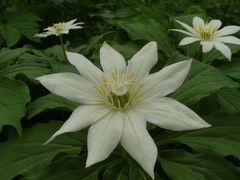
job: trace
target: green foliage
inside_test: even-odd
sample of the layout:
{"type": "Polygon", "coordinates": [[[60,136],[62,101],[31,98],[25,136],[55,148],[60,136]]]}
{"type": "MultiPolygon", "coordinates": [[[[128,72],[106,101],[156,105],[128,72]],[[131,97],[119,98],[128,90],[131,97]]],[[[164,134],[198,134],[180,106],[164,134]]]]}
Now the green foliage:
{"type": "Polygon", "coordinates": [[[11,125],[15,127],[19,134],[21,134],[21,128],[20,119],[25,115],[26,111],[26,103],[30,101],[29,91],[27,86],[23,83],[19,81],[7,79],[8,78],[0,78],[0,100],[1,98],[0,105],[0,126],[7,125],[11,125]]]}
{"type": "Polygon", "coordinates": [[[87,134],[85,130],[78,132],[62,134],[48,145],[43,145],[61,126],[75,108],[79,105],[56,95],[51,94],[34,79],[47,74],[62,72],[77,72],[74,67],[64,62],[64,55],[55,36],[40,40],[32,36],[54,23],[76,19],[85,22],[83,29],[73,31],[63,37],[67,51],[77,52],[82,54],[92,61],[95,65],[99,66],[99,50],[103,42],[106,41],[123,55],[127,61],[146,43],[153,40],[157,41],[159,61],[152,71],[157,71],[167,65],[188,59],[193,58],[192,67],[184,83],[177,91],[169,95],[191,108],[205,120],[212,124],[212,128],[181,132],[175,132],[151,126],[149,131],[158,147],[158,158],[155,168],[155,180],[162,180],[238,180],[240,176],[240,91],[239,87],[240,73],[240,46],[230,45],[233,56],[230,63],[222,54],[215,50],[205,54],[201,54],[201,47],[197,42],[189,46],[178,47],[180,40],[185,36],[168,30],[180,27],[173,20],[177,19],[190,25],[193,17],[197,15],[207,20],[214,19],[221,19],[224,25],[240,25],[239,14],[239,0],[190,1],[186,0],[173,1],[167,0],[156,1],[146,0],[114,1],[86,0],[82,1],[72,0],[23,1],[11,0],[2,0],[0,4],[0,162],[1,179],[7,180],[14,179],[35,180],[48,179],[121,180],[147,180],[151,179],[145,172],[119,145],[114,151],[109,158],[89,168],[85,168],[87,153],[87,134]]]}

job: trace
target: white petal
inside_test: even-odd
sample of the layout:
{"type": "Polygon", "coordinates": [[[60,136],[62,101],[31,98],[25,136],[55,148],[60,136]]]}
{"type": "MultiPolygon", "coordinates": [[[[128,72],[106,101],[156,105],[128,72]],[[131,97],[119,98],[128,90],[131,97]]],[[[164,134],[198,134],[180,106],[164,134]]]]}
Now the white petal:
{"type": "Polygon", "coordinates": [[[214,43],[214,47],[218,50],[230,61],[231,61],[231,52],[230,48],[223,43],[215,41],[217,42],[214,43]]]}
{"type": "Polygon", "coordinates": [[[216,30],[217,30],[221,27],[222,23],[220,20],[212,20],[207,24],[210,26],[214,27],[215,29],[216,30]]]}
{"type": "Polygon", "coordinates": [[[57,136],[61,134],[69,132],[73,132],[81,130],[89,126],[99,120],[105,117],[110,111],[111,110],[107,107],[103,105],[82,105],[75,109],[69,118],[55,134],[44,144],[46,144],[50,142],[57,136]]]}
{"type": "Polygon", "coordinates": [[[135,75],[136,77],[136,82],[137,82],[143,79],[148,74],[151,69],[157,62],[158,56],[157,48],[157,44],[154,40],[146,45],[132,57],[128,64],[127,71],[129,75],[135,75]]]}
{"type": "Polygon", "coordinates": [[[191,33],[194,34],[196,34],[195,30],[190,26],[187,24],[177,20],[174,20],[178,23],[191,33]]]}
{"type": "Polygon", "coordinates": [[[97,91],[94,86],[94,84],[86,79],[82,76],[72,73],[59,73],[55,74],[46,75],[36,78],[36,79],[40,81],[42,85],[48,89],[48,90],[54,94],[64,97],[72,101],[80,103],[89,104],[95,104],[97,103],[98,95],[97,91]]]}
{"type": "Polygon", "coordinates": [[[88,142],[88,156],[87,158],[86,167],[88,167],[107,158],[115,148],[118,144],[122,135],[123,123],[123,117],[122,112],[117,111],[117,112],[112,113],[107,116],[103,119],[92,125],[89,130],[87,144],[88,142]]]}
{"type": "Polygon", "coordinates": [[[205,53],[206,53],[212,50],[214,43],[211,41],[201,41],[200,43],[202,46],[202,52],[205,53]]]}
{"type": "Polygon", "coordinates": [[[81,74],[89,80],[90,80],[98,84],[102,82],[102,76],[103,74],[101,70],[94,65],[86,58],[82,55],[77,53],[69,52],[66,53],[68,58],[69,62],[77,68],[80,74],[81,74]]]}
{"type": "Polygon", "coordinates": [[[169,30],[174,31],[182,33],[188,35],[192,37],[198,37],[196,35],[186,31],[178,29],[171,29],[169,30]]]}
{"type": "Polygon", "coordinates": [[[149,76],[145,81],[141,90],[139,94],[139,97],[143,96],[145,100],[146,99],[158,96],[165,96],[173,92],[180,87],[183,83],[189,71],[191,66],[192,60],[187,60],[180,62],[167,66],[158,72],[149,75],[149,76]]]}
{"type": "Polygon", "coordinates": [[[121,143],[125,150],[135,159],[150,176],[154,179],[154,168],[157,157],[157,148],[153,140],[149,134],[146,128],[146,121],[142,119],[144,118],[136,113],[127,111],[127,115],[128,119],[125,119],[122,138],[121,143]]]}
{"type": "Polygon", "coordinates": [[[145,117],[147,121],[156,125],[162,128],[176,131],[189,130],[204,128],[210,127],[211,125],[206,122],[189,108],[173,99],[166,97],[160,97],[162,98],[157,98],[155,99],[151,102],[147,102],[136,109],[141,113],[144,114],[145,117]]]}
{"type": "Polygon", "coordinates": [[[71,25],[75,23],[74,22],[78,19],[75,19],[71,20],[66,23],[67,25],[71,25]]]}
{"type": "Polygon", "coordinates": [[[227,36],[223,37],[220,37],[216,38],[216,41],[220,41],[224,43],[227,43],[240,45],[240,39],[233,36],[227,36]]]}
{"type": "Polygon", "coordinates": [[[240,31],[240,26],[227,26],[223,28],[218,31],[217,30],[217,35],[218,37],[223,36],[224,36],[236,33],[240,31]]]}
{"type": "Polygon", "coordinates": [[[198,28],[200,26],[204,26],[205,24],[204,20],[202,18],[198,17],[194,17],[193,20],[193,26],[194,28],[198,28]]]}
{"type": "Polygon", "coordinates": [[[126,64],[124,59],[123,56],[110,46],[109,46],[105,41],[100,49],[100,62],[104,72],[109,75],[113,74],[111,73],[116,71],[119,72],[124,72],[126,69],[126,64]]]}
{"type": "Polygon", "coordinates": [[[194,37],[187,37],[183,38],[179,44],[180,45],[185,45],[190,44],[194,42],[199,41],[199,39],[194,37]]]}

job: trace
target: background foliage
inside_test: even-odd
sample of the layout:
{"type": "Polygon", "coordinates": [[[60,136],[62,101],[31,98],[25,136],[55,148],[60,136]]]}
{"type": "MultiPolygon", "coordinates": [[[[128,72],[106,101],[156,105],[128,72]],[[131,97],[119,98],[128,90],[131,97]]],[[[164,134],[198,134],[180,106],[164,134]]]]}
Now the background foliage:
{"type": "Polygon", "coordinates": [[[240,77],[240,46],[230,46],[234,54],[231,62],[227,61],[220,53],[215,50],[207,54],[199,53],[200,48],[197,43],[192,46],[181,47],[177,46],[182,35],[167,30],[176,27],[174,18],[190,24],[192,19],[196,15],[204,17],[206,20],[216,18],[222,20],[224,25],[240,25],[240,1],[236,0],[179,0],[175,1],[165,0],[124,0],[120,1],[114,0],[91,0],[48,0],[44,1],[26,0],[0,0],[0,7],[0,143],[0,170],[1,178],[5,180],[14,179],[53,179],[116,180],[151,179],[130,156],[119,146],[108,159],[89,168],[85,168],[86,154],[86,136],[87,130],[62,135],[46,146],[42,145],[62,124],[69,116],[71,111],[78,105],[63,98],[51,94],[34,79],[39,76],[51,73],[76,71],[72,66],[64,63],[64,57],[56,37],[51,37],[40,40],[32,36],[53,23],[75,19],[85,22],[84,29],[73,31],[68,35],[64,37],[66,48],[70,51],[82,53],[99,66],[99,48],[104,41],[108,42],[128,59],[148,41],[154,40],[158,42],[159,61],[152,71],[158,70],[168,64],[184,60],[190,57],[194,59],[191,70],[184,84],[171,96],[188,106],[214,126],[210,128],[184,132],[175,132],[155,127],[149,126],[149,131],[157,145],[159,152],[155,172],[156,179],[166,180],[170,179],[177,180],[238,180],[240,176],[240,91],[239,87],[240,77]]]}

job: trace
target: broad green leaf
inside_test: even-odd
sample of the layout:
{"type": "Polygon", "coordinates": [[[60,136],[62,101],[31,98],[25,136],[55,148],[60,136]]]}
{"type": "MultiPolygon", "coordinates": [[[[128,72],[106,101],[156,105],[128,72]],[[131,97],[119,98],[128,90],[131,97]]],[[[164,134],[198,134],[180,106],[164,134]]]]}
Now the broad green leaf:
{"type": "Polygon", "coordinates": [[[190,71],[183,85],[175,92],[171,95],[173,97],[187,105],[192,105],[199,101],[200,99],[209,95],[215,92],[224,87],[236,87],[238,83],[235,83],[229,78],[220,71],[212,66],[202,63],[199,62],[194,60],[190,71]]]}
{"type": "Polygon", "coordinates": [[[229,62],[223,66],[221,68],[222,71],[231,77],[239,80],[240,78],[240,62],[238,61],[234,61],[236,62],[229,62]]]}
{"type": "Polygon", "coordinates": [[[159,160],[165,172],[170,178],[170,179],[177,180],[208,180],[212,179],[217,180],[224,180],[229,179],[234,180],[238,180],[240,174],[237,168],[223,158],[217,156],[213,154],[191,154],[181,150],[171,150],[160,153],[160,157],[159,160]]]}
{"type": "Polygon", "coordinates": [[[199,152],[207,151],[211,151],[215,153],[219,154],[223,156],[233,155],[239,158],[240,158],[240,126],[236,126],[214,127],[215,126],[205,129],[197,130],[192,132],[184,133],[185,134],[178,137],[172,139],[187,145],[199,152]]]}
{"type": "Polygon", "coordinates": [[[27,76],[28,77],[33,79],[43,75],[52,73],[52,71],[49,67],[49,66],[45,64],[37,63],[31,62],[33,63],[21,63],[12,65],[7,67],[2,70],[0,70],[0,76],[4,76],[6,77],[13,78],[18,74],[23,74],[27,76]]]}
{"type": "Polygon", "coordinates": [[[20,32],[14,27],[10,25],[4,24],[6,25],[2,25],[0,29],[0,34],[2,35],[6,42],[8,48],[9,47],[10,47],[16,44],[19,40],[21,36],[20,32]]]}
{"type": "Polygon", "coordinates": [[[21,118],[25,115],[26,111],[26,103],[30,101],[30,97],[28,87],[20,81],[12,80],[5,78],[0,78],[0,126],[6,125],[10,125],[15,127],[19,134],[21,134],[21,126],[20,122],[21,118]]]}
{"type": "MultiPolygon", "coordinates": [[[[111,180],[115,179],[120,180],[129,180],[128,175],[129,168],[129,164],[125,164],[127,163],[123,161],[118,161],[120,162],[117,162],[106,168],[106,170],[104,172],[103,176],[103,180],[111,180]]],[[[138,176],[139,178],[139,175],[138,176]]]]}
{"type": "Polygon", "coordinates": [[[16,59],[17,58],[23,53],[27,50],[22,48],[13,49],[13,50],[5,48],[2,48],[0,51],[0,65],[2,65],[6,63],[10,63],[11,61],[16,59]]]}
{"type": "Polygon", "coordinates": [[[240,112],[240,92],[236,87],[235,89],[227,88],[228,89],[223,89],[218,92],[217,95],[217,100],[221,105],[224,110],[229,113],[231,113],[231,114],[240,112]]]}
{"type": "Polygon", "coordinates": [[[48,56],[57,58],[60,62],[64,62],[65,60],[64,55],[62,49],[60,45],[56,45],[54,46],[53,46],[49,48],[44,51],[46,54],[48,56]]]}
{"type": "MultiPolygon", "coordinates": [[[[38,33],[38,26],[39,26],[36,22],[40,20],[37,16],[33,14],[24,13],[21,13],[14,15],[9,18],[8,25],[12,26],[13,27],[18,30],[21,34],[27,37],[28,39],[33,40],[34,40],[33,36],[37,33],[38,33]]],[[[35,39],[36,41],[36,38],[35,39]]]]}
{"type": "MultiPolygon", "coordinates": [[[[65,156],[61,158],[58,159],[49,165],[44,168],[37,171],[30,172],[25,178],[22,179],[26,180],[45,179],[57,180],[62,179],[91,180],[99,180],[99,174],[103,172],[105,168],[112,165],[110,164],[114,164],[120,161],[122,159],[116,158],[109,158],[103,162],[98,163],[95,165],[85,169],[86,155],[76,156],[78,155],[73,155],[71,156],[65,156]]],[[[122,179],[117,179],[120,180],[122,179]]]]}
{"type": "Polygon", "coordinates": [[[54,109],[59,109],[63,110],[72,111],[79,105],[62,97],[54,95],[55,94],[50,94],[45,96],[44,96],[37,99],[29,104],[27,109],[27,113],[26,117],[29,119],[30,119],[34,116],[42,112],[43,112],[54,109]]]}
{"type": "Polygon", "coordinates": [[[170,40],[168,37],[167,30],[163,29],[163,28],[160,23],[157,22],[145,16],[137,16],[137,17],[125,19],[120,20],[117,22],[120,27],[126,31],[132,40],[138,40],[157,41],[159,47],[167,57],[171,57],[173,51],[175,50],[173,46],[171,45],[170,40]]]}
{"type": "MultiPolygon", "coordinates": [[[[82,132],[69,133],[62,135],[54,140],[50,144],[44,145],[42,144],[49,138],[61,127],[62,123],[58,121],[51,121],[47,123],[38,124],[30,128],[25,130],[22,137],[14,136],[4,142],[0,144],[0,170],[1,178],[6,180],[11,179],[16,176],[20,174],[26,173],[32,169],[38,169],[49,164],[56,155],[61,152],[77,154],[79,153],[86,137],[82,132]]],[[[78,160],[78,165],[82,165],[81,164],[78,160]]]]}

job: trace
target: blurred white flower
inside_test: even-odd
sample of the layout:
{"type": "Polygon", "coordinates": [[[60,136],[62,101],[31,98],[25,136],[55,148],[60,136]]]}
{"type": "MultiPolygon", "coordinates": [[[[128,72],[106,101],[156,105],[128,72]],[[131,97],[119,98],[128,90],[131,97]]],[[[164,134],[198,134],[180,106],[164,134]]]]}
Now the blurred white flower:
{"type": "Polygon", "coordinates": [[[231,60],[231,52],[230,48],[226,45],[223,43],[227,43],[240,45],[240,39],[237,38],[233,36],[228,36],[235,33],[236,33],[240,31],[240,26],[227,26],[221,29],[219,29],[222,24],[220,20],[212,20],[206,23],[199,17],[194,17],[193,20],[193,27],[190,26],[184,23],[177,20],[175,21],[178,23],[186,29],[188,31],[177,29],[171,29],[174,31],[180,32],[184,34],[188,35],[191,37],[186,37],[182,39],[179,45],[185,45],[190,44],[196,41],[200,41],[200,43],[202,46],[202,53],[206,53],[210,51],[214,48],[215,48],[219,51],[229,60],[231,60]]]}
{"type": "Polygon", "coordinates": [[[166,67],[160,71],[153,74],[149,74],[150,69],[157,63],[157,46],[156,42],[150,42],[145,46],[129,60],[127,66],[123,56],[106,43],[103,44],[100,50],[100,60],[103,71],[98,68],[82,55],[77,53],[67,52],[68,61],[77,68],[80,74],[69,73],[62,73],[46,75],[37,78],[48,90],[55,94],[82,104],[74,111],[67,121],[62,126],[46,143],[50,142],[57,136],[64,133],[78,131],[89,126],[88,136],[87,140],[88,146],[88,155],[86,165],[88,167],[107,158],[120,142],[126,151],[133,157],[152,178],[154,178],[154,168],[157,157],[157,148],[146,128],[147,121],[160,127],[176,131],[190,130],[209,127],[211,126],[186,106],[171,98],[165,96],[173,92],[181,86],[185,79],[190,69],[192,60],[188,60],[176,63],[166,67]]]}
{"type": "Polygon", "coordinates": [[[68,34],[70,29],[80,29],[83,27],[79,25],[85,23],[83,22],[75,23],[74,25],[74,22],[78,19],[75,19],[70,21],[65,23],[66,22],[64,22],[53,24],[53,26],[43,29],[45,30],[45,32],[38,34],[35,35],[35,37],[45,37],[53,35],[58,36],[64,34],[68,34]]]}

